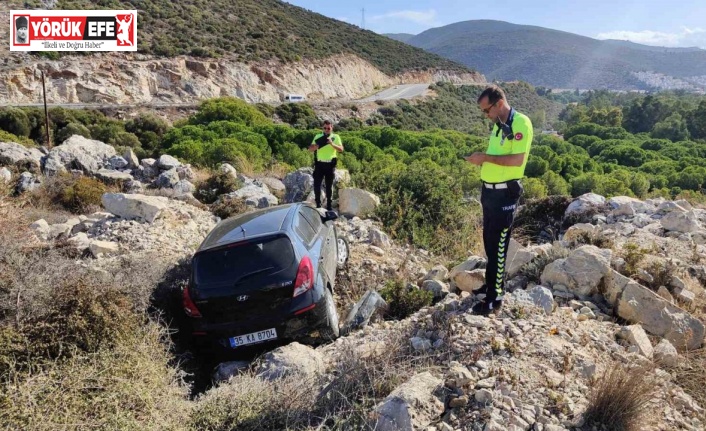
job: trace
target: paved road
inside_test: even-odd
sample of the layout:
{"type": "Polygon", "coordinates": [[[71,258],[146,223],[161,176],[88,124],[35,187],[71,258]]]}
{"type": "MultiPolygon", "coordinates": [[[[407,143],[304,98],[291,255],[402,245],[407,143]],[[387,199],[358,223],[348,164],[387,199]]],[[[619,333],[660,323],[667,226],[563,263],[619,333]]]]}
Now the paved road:
{"type": "Polygon", "coordinates": [[[387,89],[365,98],[357,100],[363,102],[369,102],[379,100],[390,100],[406,98],[407,99],[422,95],[428,88],[430,84],[400,84],[387,89]]]}

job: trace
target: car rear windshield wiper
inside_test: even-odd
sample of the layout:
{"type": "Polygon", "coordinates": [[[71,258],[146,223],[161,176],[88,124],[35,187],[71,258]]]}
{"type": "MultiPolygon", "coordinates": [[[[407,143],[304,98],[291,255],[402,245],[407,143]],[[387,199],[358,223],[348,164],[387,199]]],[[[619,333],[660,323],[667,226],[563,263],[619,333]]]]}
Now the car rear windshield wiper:
{"type": "Polygon", "coordinates": [[[270,267],[263,268],[246,274],[241,277],[235,282],[236,284],[241,282],[247,278],[252,276],[275,268],[274,266],[270,266],[270,267]]]}

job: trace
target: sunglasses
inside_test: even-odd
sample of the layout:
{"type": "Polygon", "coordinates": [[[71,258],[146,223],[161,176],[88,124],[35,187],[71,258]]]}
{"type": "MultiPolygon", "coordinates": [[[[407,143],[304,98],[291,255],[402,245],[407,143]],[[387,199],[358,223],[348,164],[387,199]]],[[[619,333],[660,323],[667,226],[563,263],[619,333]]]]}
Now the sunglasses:
{"type": "Polygon", "coordinates": [[[488,107],[484,109],[481,109],[483,113],[487,114],[485,115],[489,114],[490,110],[499,102],[499,100],[495,102],[488,107]]]}

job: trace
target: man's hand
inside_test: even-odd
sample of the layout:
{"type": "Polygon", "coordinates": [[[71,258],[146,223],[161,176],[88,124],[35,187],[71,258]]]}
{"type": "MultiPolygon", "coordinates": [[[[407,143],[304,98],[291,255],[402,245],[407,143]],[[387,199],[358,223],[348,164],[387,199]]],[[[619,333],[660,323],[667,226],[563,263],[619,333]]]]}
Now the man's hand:
{"type": "Polygon", "coordinates": [[[308,151],[312,152],[317,150],[318,149],[318,145],[316,144],[312,144],[308,147],[308,151]]]}
{"type": "Polygon", "coordinates": [[[476,152],[472,154],[472,155],[464,157],[465,160],[475,165],[481,166],[486,160],[486,154],[484,153],[476,152]]]}

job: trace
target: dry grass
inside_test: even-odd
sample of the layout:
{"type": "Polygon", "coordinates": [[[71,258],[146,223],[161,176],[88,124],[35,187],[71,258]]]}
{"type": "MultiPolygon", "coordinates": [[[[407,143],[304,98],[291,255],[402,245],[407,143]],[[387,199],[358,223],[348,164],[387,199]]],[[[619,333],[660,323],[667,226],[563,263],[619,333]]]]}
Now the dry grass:
{"type": "Polygon", "coordinates": [[[147,319],[145,313],[155,286],[163,276],[165,264],[156,255],[140,261],[137,256],[126,258],[122,265],[110,271],[94,271],[75,264],[75,259],[63,249],[44,245],[38,242],[28,227],[38,213],[46,212],[48,220],[64,217],[44,208],[33,208],[30,202],[18,199],[0,201],[0,354],[0,429],[25,430],[90,429],[123,430],[182,430],[188,424],[189,406],[187,399],[188,389],[182,382],[181,373],[174,365],[166,340],[166,329],[147,319]]]}
{"type": "Polygon", "coordinates": [[[602,377],[597,379],[593,386],[589,399],[589,405],[584,415],[584,419],[587,425],[614,431],[640,431],[648,420],[650,404],[657,392],[658,387],[655,380],[651,378],[652,370],[648,368],[637,367],[625,370],[622,365],[617,363],[608,366],[602,377]]]}
{"type": "Polygon", "coordinates": [[[163,330],[155,324],[148,324],[131,333],[115,339],[111,348],[100,349],[90,354],[75,351],[67,358],[36,366],[26,373],[13,373],[0,381],[0,423],[3,429],[49,431],[61,429],[80,430],[186,430],[190,411],[186,396],[187,388],[180,382],[179,371],[169,365],[170,359],[163,344],[163,330]]]}

